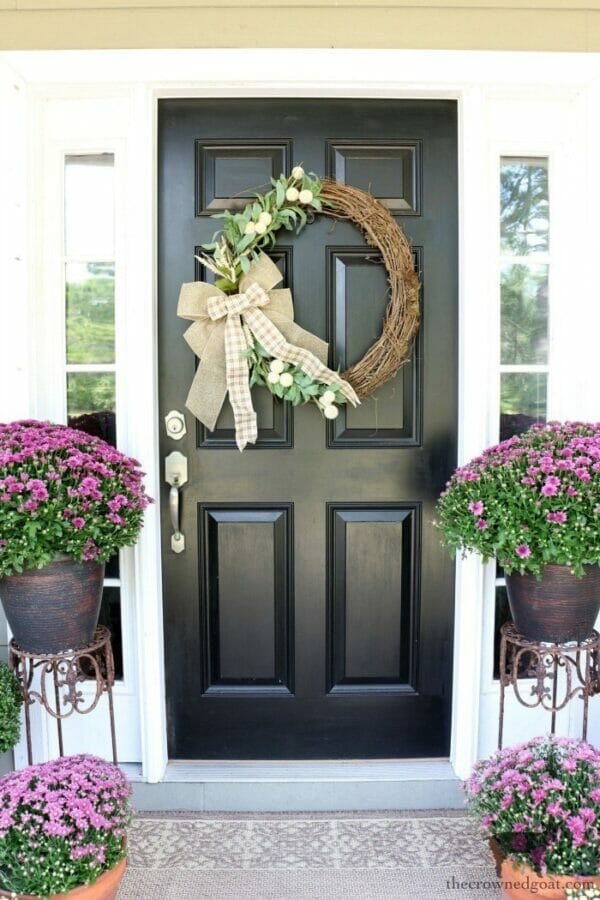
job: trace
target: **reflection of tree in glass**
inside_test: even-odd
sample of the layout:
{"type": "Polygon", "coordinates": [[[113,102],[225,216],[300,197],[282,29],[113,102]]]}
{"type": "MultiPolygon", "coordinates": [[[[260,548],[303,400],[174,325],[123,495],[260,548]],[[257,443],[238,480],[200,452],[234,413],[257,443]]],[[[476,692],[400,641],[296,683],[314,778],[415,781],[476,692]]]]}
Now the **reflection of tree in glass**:
{"type": "Polygon", "coordinates": [[[536,252],[544,252],[548,250],[548,169],[544,161],[540,160],[535,162],[522,162],[504,163],[501,168],[501,248],[503,252],[515,255],[524,255],[536,252]]]}
{"type": "Polygon", "coordinates": [[[501,363],[506,364],[543,364],[547,362],[548,340],[548,266],[511,265],[503,268],[501,283],[501,363]]]}
{"type": "Polygon", "coordinates": [[[69,273],[66,292],[67,310],[67,362],[72,363],[111,363],[115,361],[114,294],[114,263],[87,263],[86,270],[90,277],[82,280],[74,280],[69,273]]]}
{"type": "Polygon", "coordinates": [[[77,372],[67,374],[67,405],[69,420],[87,413],[102,412],[115,412],[115,373],[83,373],[77,372]]]}
{"type": "Polygon", "coordinates": [[[545,373],[503,373],[501,377],[501,438],[504,439],[512,434],[521,432],[535,422],[543,422],[546,418],[547,377],[545,373]]]}

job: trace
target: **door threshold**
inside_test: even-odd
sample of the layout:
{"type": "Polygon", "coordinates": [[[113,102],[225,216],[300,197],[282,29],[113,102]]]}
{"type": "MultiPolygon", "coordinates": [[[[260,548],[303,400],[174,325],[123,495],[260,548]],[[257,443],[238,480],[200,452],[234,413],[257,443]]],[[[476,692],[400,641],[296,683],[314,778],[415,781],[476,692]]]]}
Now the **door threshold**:
{"type": "Polygon", "coordinates": [[[242,760],[238,761],[202,760],[173,760],[168,763],[163,782],[213,782],[217,781],[246,782],[382,781],[405,781],[417,779],[439,780],[456,777],[449,759],[434,759],[370,760],[242,760]]]}
{"type": "Polygon", "coordinates": [[[134,783],[134,804],[137,809],[159,811],[296,812],[462,808],[465,802],[460,783],[448,759],[413,759],[409,760],[219,761],[170,761],[163,779],[159,784],[134,783]]]}

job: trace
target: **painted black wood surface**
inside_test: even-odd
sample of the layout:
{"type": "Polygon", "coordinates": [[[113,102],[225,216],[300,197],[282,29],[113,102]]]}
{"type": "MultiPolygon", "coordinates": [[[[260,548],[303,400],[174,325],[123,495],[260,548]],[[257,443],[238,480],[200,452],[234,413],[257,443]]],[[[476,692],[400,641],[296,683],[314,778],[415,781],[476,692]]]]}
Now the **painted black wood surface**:
{"type": "MultiPolygon", "coordinates": [[[[188,435],[178,443],[161,433],[162,456],[177,448],[188,456],[191,477],[182,494],[182,526],[188,547],[180,556],[171,553],[166,483],[162,503],[169,746],[171,758],[372,758],[446,756],[449,750],[452,658],[453,567],[431,524],[435,500],[456,462],[457,394],[457,240],[456,107],[451,101],[287,100],[161,100],[159,111],[159,340],[161,425],[168,410],[182,409],[194,372],[194,358],[181,337],[187,324],[175,316],[180,283],[210,277],[193,256],[220,225],[210,214],[247,203],[253,191],[267,191],[269,179],[298,165],[370,190],[387,203],[408,233],[422,277],[423,320],[412,361],[373,397],[328,425],[314,406],[291,409],[260,388],[253,393],[259,416],[259,443],[240,454],[234,446],[231,413],[225,408],[212,434],[187,415],[188,435]]],[[[386,272],[354,226],[321,217],[298,237],[282,232],[274,256],[292,290],[298,323],[330,341],[333,367],[353,364],[377,337],[386,303],[386,272]]]]}

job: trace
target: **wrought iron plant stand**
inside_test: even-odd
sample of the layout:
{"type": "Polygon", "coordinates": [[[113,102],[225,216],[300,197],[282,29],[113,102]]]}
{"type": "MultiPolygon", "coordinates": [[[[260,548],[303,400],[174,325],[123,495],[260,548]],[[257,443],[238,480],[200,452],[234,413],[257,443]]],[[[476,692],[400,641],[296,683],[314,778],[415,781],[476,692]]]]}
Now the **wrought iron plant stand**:
{"type": "Polygon", "coordinates": [[[9,646],[9,665],[19,680],[23,699],[28,760],[29,764],[33,763],[30,708],[36,701],[56,722],[60,757],[64,755],[62,722],[75,713],[85,715],[91,713],[97,706],[103,694],[107,693],[113,760],[117,764],[117,754],[112,687],[114,683],[115,673],[110,631],[105,626],[98,626],[91,642],[83,647],[54,654],[35,653],[23,650],[12,640],[9,646]],[[82,684],[93,686],[92,693],[81,691],[82,684]],[[37,671],[39,678],[34,679],[37,671]]]}
{"type": "Polygon", "coordinates": [[[500,666],[500,697],[498,747],[502,748],[506,689],[511,685],[519,703],[528,708],[540,707],[551,713],[551,734],[555,733],[557,713],[566,707],[575,697],[583,700],[582,740],[587,740],[589,698],[600,692],[600,634],[595,630],[584,641],[559,644],[532,641],[519,634],[512,622],[501,627],[500,666]],[[524,692],[529,686],[529,695],[524,692]],[[521,679],[527,679],[524,685],[521,679]]]}

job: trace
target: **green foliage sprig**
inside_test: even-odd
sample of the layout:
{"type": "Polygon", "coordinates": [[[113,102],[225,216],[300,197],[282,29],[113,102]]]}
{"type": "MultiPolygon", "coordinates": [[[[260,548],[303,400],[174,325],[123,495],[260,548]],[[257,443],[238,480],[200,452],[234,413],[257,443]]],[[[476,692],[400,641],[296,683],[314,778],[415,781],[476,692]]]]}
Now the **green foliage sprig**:
{"type": "Polygon", "coordinates": [[[20,709],[22,702],[21,692],[18,680],[5,663],[0,663],[0,753],[4,753],[13,748],[20,738],[20,709]]]}
{"type": "Polygon", "coordinates": [[[250,386],[258,385],[267,387],[275,397],[291,402],[294,407],[313,401],[326,419],[336,419],[339,413],[338,404],[346,403],[346,399],[337,386],[315,381],[297,365],[293,365],[279,359],[272,358],[259,342],[254,341],[253,347],[244,352],[251,366],[250,386]]]}
{"type": "Polygon", "coordinates": [[[282,174],[278,179],[271,178],[272,189],[267,194],[256,194],[256,199],[239,212],[226,211],[213,217],[224,219],[224,227],[214,234],[212,241],[201,246],[207,253],[197,256],[199,261],[219,277],[215,285],[226,293],[235,293],[240,277],[249,270],[252,259],[257,258],[260,250],[274,247],[276,243],[276,232],[282,228],[299,233],[312,219],[314,213],[322,210],[321,192],[323,182],[313,173],[306,173],[301,166],[295,166],[289,177],[282,174]]]}

